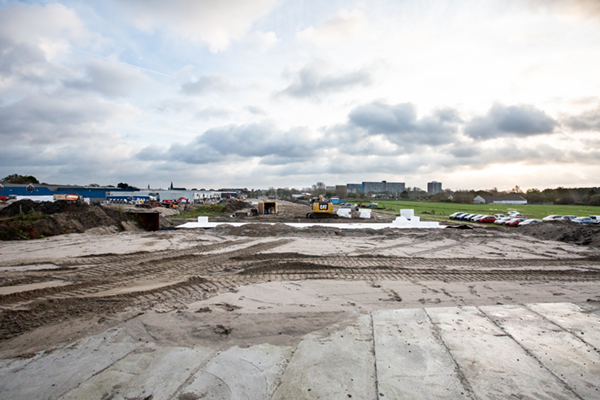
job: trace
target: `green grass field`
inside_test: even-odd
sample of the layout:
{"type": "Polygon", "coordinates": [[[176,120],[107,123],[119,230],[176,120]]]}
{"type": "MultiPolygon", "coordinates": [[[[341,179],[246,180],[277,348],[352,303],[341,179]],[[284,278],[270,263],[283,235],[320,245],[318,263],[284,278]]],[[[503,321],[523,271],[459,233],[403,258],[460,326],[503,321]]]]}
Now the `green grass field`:
{"type": "Polygon", "coordinates": [[[414,209],[416,214],[426,218],[430,215],[433,219],[446,218],[451,214],[455,212],[465,212],[490,215],[497,214],[506,214],[508,211],[513,210],[520,212],[531,218],[541,219],[549,215],[575,215],[579,216],[600,215],[600,207],[588,206],[564,205],[494,205],[490,204],[486,205],[470,204],[444,203],[424,202],[384,200],[374,200],[381,207],[385,206],[387,210],[378,210],[378,211],[392,214],[399,213],[399,209],[414,209]]]}
{"type": "Polygon", "coordinates": [[[209,204],[207,205],[203,205],[195,206],[190,210],[184,212],[178,215],[173,216],[173,218],[196,218],[199,216],[213,216],[211,217],[220,216],[227,213],[223,210],[225,209],[226,205],[222,204],[209,204]]]}

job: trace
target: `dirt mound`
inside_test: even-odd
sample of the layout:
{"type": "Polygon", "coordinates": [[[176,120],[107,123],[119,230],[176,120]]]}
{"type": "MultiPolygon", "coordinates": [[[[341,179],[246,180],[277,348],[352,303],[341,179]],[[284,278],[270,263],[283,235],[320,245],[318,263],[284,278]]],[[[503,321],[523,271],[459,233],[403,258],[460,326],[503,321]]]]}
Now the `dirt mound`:
{"type": "Polygon", "coordinates": [[[11,218],[24,213],[39,212],[45,215],[50,215],[67,212],[80,212],[90,206],[85,203],[77,203],[60,200],[53,202],[36,202],[28,199],[24,199],[13,203],[1,210],[0,211],[0,217],[5,218],[11,218]]]}
{"type": "Polygon", "coordinates": [[[249,203],[241,201],[233,200],[224,200],[218,203],[226,206],[223,210],[224,213],[228,213],[230,214],[240,210],[252,208],[253,206],[249,203]]]}
{"type": "Polygon", "coordinates": [[[366,229],[362,229],[344,230],[336,227],[314,226],[303,228],[292,227],[284,224],[258,224],[249,224],[238,227],[227,225],[221,225],[215,228],[216,232],[221,235],[236,236],[259,237],[307,237],[311,238],[316,237],[331,237],[340,236],[357,237],[392,234],[392,230],[388,228],[382,230],[366,229]]]}
{"type": "Polygon", "coordinates": [[[596,247],[600,247],[600,226],[576,224],[575,223],[553,222],[543,223],[525,226],[517,228],[519,233],[535,237],[544,240],[553,240],[582,245],[586,245],[596,247]]]}
{"type": "Polygon", "coordinates": [[[84,203],[71,203],[63,201],[38,203],[28,200],[21,200],[2,210],[1,216],[8,219],[0,220],[0,240],[34,239],[70,233],[82,233],[92,228],[105,227],[115,227],[119,230],[129,229],[132,225],[132,219],[130,215],[116,210],[84,203]]]}

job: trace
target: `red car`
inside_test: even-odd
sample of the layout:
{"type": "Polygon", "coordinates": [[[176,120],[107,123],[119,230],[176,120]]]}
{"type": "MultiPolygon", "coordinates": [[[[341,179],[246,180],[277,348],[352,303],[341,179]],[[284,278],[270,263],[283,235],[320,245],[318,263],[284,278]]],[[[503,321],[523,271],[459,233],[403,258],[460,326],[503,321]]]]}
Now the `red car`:
{"type": "Polygon", "coordinates": [[[517,227],[519,223],[525,220],[525,218],[516,218],[512,220],[511,220],[505,224],[505,225],[513,227],[517,227]]]}
{"type": "Polygon", "coordinates": [[[492,223],[497,219],[492,216],[486,216],[482,218],[477,222],[488,223],[492,223]]]}

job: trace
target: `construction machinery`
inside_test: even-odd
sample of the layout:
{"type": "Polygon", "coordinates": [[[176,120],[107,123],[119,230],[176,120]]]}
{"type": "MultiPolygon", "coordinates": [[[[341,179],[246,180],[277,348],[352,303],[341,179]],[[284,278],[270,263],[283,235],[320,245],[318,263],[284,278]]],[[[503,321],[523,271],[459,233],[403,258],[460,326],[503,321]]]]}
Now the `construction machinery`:
{"type": "Polygon", "coordinates": [[[339,217],[334,211],[333,207],[333,203],[329,200],[325,200],[323,196],[319,194],[319,197],[311,199],[312,212],[306,214],[306,217],[310,219],[338,218],[339,217]]]}
{"type": "Polygon", "coordinates": [[[186,211],[189,201],[188,199],[184,197],[180,197],[180,198],[174,201],[173,200],[172,207],[174,208],[178,208],[181,203],[185,201],[184,211],[185,209],[186,211]]]}
{"type": "Polygon", "coordinates": [[[75,193],[72,193],[68,194],[55,194],[53,195],[53,199],[54,201],[61,200],[75,203],[83,201],[83,197],[75,193]]]}

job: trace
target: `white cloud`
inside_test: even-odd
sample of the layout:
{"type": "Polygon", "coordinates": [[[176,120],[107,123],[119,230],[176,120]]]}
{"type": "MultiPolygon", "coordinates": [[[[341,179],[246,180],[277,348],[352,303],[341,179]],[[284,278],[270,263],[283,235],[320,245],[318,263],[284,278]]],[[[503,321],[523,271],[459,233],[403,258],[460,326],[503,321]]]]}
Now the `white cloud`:
{"type": "Polygon", "coordinates": [[[296,36],[299,40],[311,42],[318,45],[330,45],[354,40],[364,34],[367,28],[367,19],[360,11],[341,11],[320,25],[316,27],[311,26],[297,33],[296,36]]]}
{"type": "Polygon", "coordinates": [[[122,17],[132,21],[141,30],[151,33],[158,28],[165,28],[174,35],[197,43],[202,42],[208,44],[211,52],[215,53],[226,50],[231,42],[241,40],[250,29],[256,20],[268,14],[276,4],[278,0],[259,0],[247,1],[225,0],[214,1],[208,0],[181,0],[167,2],[163,0],[128,0],[114,3],[122,10],[122,17]]]}
{"type": "Polygon", "coordinates": [[[84,26],[82,21],[74,10],[68,8],[61,4],[49,4],[45,6],[32,5],[20,3],[11,3],[6,7],[0,10],[0,37],[10,37],[15,43],[25,43],[41,49],[49,61],[58,55],[70,52],[72,42],[80,44],[86,43],[94,37],[84,26]]]}
{"type": "Polygon", "coordinates": [[[247,35],[247,42],[254,45],[258,47],[259,51],[263,53],[280,41],[275,32],[271,31],[266,32],[258,31],[254,31],[247,35]]]}

